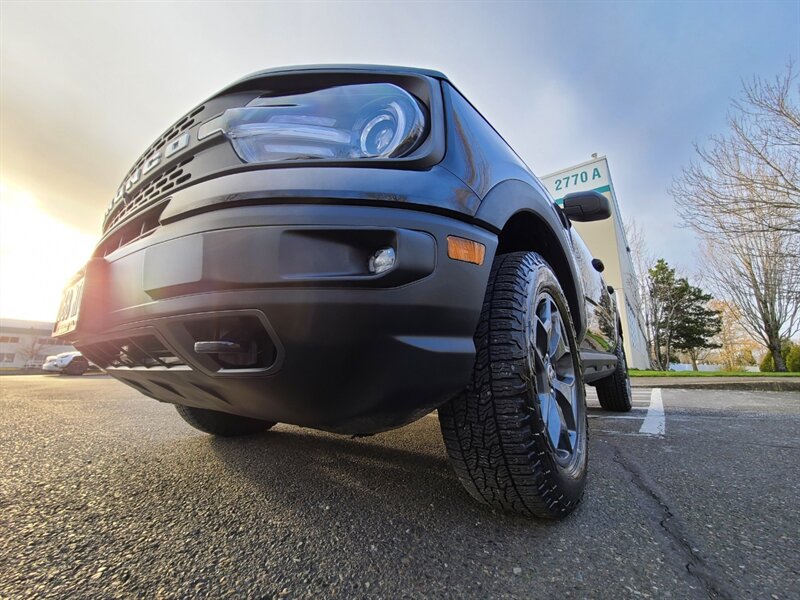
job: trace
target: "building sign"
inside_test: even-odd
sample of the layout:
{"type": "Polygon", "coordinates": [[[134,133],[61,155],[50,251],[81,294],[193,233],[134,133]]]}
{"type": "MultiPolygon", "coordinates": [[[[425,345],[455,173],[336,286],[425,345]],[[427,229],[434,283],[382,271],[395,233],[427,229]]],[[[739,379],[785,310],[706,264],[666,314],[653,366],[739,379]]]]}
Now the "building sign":
{"type": "Polygon", "coordinates": [[[573,192],[597,191],[610,200],[611,218],[602,221],[574,223],[574,227],[595,257],[601,259],[606,266],[603,276],[606,282],[614,287],[622,326],[625,333],[623,337],[628,364],[633,367],[647,369],[650,364],[640,311],[640,303],[635,271],[627,242],[607,160],[603,155],[588,161],[550,174],[541,178],[542,183],[557,203],[563,205],[563,198],[573,192]]]}
{"type": "Polygon", "coordinates": [[[605,157],[601,157],[571,168],[556,172],[541,178],[543,184],[551,194],[558,204],[562,204],[563,197],[573,192],[592,190],[602,193],[607,193],[611,191],[611,186],[608,165],[605,157]]]}

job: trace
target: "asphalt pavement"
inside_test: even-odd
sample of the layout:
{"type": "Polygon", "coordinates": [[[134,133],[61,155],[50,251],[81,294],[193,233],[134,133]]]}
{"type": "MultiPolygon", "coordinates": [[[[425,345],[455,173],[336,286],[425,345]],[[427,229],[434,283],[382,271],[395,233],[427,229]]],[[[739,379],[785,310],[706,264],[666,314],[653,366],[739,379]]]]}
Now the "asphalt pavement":
{"type": "Polygon", "coordinates": [[[435,414],[395,432],[354,439],[283,425],[265,434],[239,439],[214,439],[187,426],[170,406],[153,401],[106,377],[10,376],[0,377],[0,598],[206,597],[211,598],[794,598],[800,597],[800,395],[794,392],[748,392],[635,388],[635,410],[622,416],[603,412],[590,392],[590,474],[585,500],[564,522],[536,521],[494,512],[474,502],[461,488],[447,462],[435,414]]]}

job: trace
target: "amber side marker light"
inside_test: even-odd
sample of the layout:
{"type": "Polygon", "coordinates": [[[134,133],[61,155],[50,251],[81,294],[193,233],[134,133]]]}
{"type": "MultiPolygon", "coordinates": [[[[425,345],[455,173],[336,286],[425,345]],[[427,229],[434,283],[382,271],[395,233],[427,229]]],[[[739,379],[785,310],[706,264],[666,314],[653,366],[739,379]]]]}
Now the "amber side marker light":
{"type": "Polygon", "coordinates": [[[448,257],[455,260],[471,263],[478,265],[482,265],[484,261],[486,248],[483,244],[464,238],[453,236],[447,236],[448,250],[448,257]]]}

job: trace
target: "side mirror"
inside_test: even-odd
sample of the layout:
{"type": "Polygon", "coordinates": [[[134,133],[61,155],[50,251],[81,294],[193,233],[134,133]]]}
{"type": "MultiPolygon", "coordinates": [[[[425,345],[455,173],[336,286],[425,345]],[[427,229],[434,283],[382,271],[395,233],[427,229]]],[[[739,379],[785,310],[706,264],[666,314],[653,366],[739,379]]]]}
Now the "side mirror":
{"type": "Polygon", "coordinates": [[[574,192],[564,197],[562,209],[564,213],[571,221],[582,222],[586,222],[602,220],[610,218],[611,214],[611,210],[610,203],[607,197],[600,193],[595,191],[574,192]]]}

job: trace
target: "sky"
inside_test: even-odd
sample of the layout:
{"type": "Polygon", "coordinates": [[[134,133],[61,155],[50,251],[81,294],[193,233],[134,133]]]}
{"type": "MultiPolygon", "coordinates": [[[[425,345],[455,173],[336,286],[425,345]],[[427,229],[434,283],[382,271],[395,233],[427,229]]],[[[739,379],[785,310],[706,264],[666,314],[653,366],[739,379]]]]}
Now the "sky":
{"type": "Polygon", "coordinates": [[[463,2],[165,3],[22,3],[0,2],[0,317],[53,320],[63,285],[82,265],[99,236],[102,216],[123,177],[144,149],[182,114],[230,82],[250,72],[281,65],[340,62],[411,65],[446,72],[539,176],[585,161],[595,152],[607,156],[623,216],[639,222],[652,252],[691,273],[698,244],[690,231],[681,227],[667,188],[694,155],[693,144],[723,131],[730,101],[740,93],[742,79],[779,75],[789,61],[800,59],[800,2],[463,2]]]}

